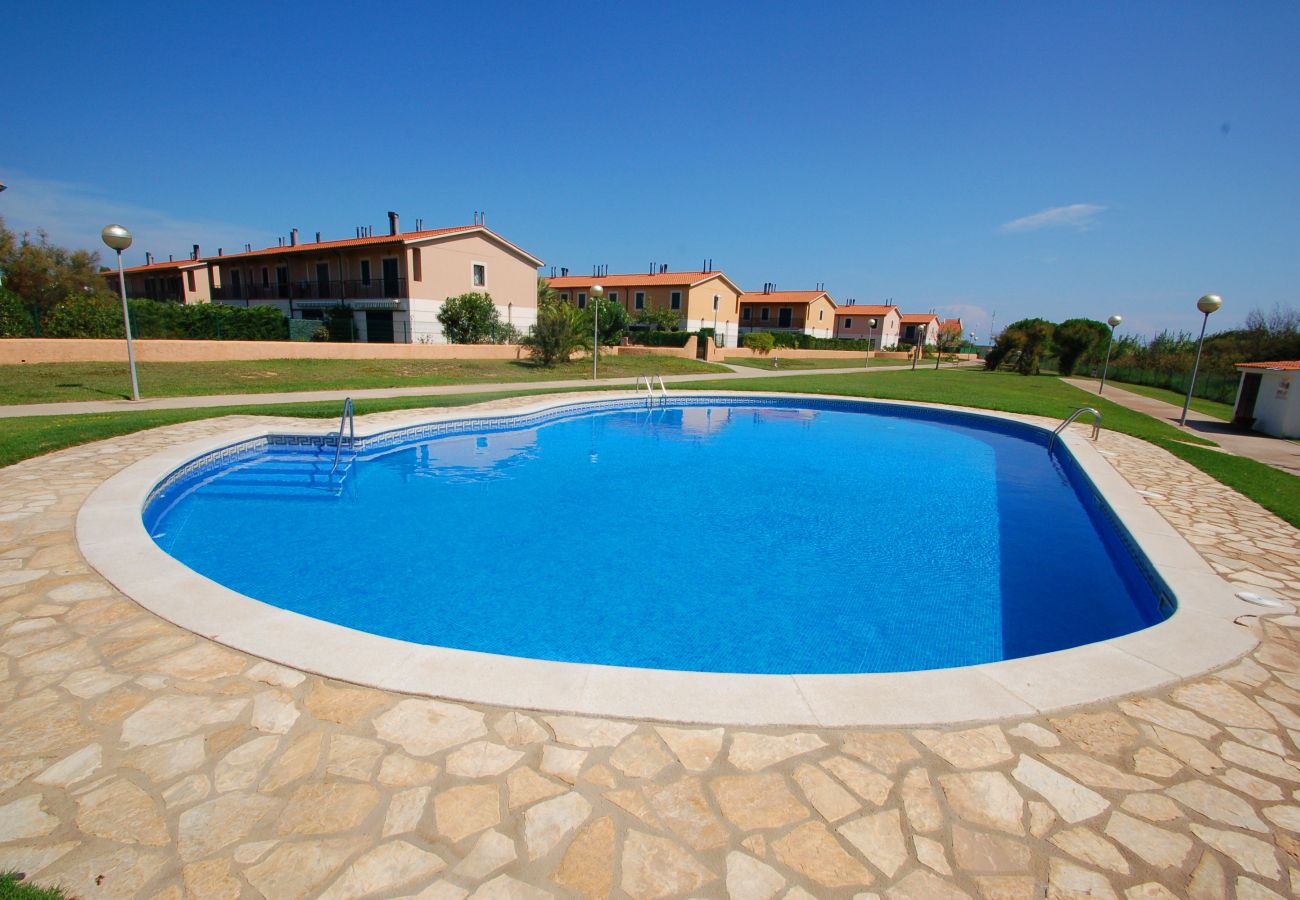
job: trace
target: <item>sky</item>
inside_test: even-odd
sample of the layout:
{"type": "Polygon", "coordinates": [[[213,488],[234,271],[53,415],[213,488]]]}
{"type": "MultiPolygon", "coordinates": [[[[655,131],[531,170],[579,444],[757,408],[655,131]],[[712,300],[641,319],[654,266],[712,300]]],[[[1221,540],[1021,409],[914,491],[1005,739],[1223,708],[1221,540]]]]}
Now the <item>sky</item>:
{"type": "Polygon", "coordinates": [[[481,209],[491,229],[557,267],[637,273],[656,263],[693,271],[707,258],[745,288],[810,289],[820,281],[838,302],[896,303],[905,311],[958,316],[981,338],[1016,319],[1124,316],[1129,333],[1199,330],[1196,298],[1213,291],[1226,301],[1209,330],[1239,327],[1249,310],[1300,305],[1300,4],[1293,2],[995,3],[495,3],[51,3],[17,5],[6,14],[0,118],[0,215],[15,231],[44,229],[57,244],[98,249],[101,226],[120,221],[137,236],[126,264],[158,257],[271,244],[297,226],[305,237],[351,238],[359,224],[386,230],[388,209],[400,212],[403,228],[467,225],[481,209]]]}

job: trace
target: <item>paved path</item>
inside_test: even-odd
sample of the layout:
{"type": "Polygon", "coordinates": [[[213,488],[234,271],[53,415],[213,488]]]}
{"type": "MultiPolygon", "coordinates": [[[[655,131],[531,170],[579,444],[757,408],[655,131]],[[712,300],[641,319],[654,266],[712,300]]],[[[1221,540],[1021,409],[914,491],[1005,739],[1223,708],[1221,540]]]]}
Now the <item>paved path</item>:
{"type": "MultiPolygon", "coordinates": [[[[1193,409],[1189,410],[1186,428],[1188,432],[1215,442],[1223,449],[1233,454],[1250,458],[1300,477],[1300,442],[1275,437],[1256,432],[1243,432],[1231,428],[1228,423],[1193,409]]],[[[1128,408],[1177,425],[1182,413],[1181,406],[1124,390],[1113,383],[1107,383],[1104,398],[1128,408]]],[[[1067,383],[1096,395],[1099,382],[1089,379],[1063,378],[1067,383]]]]}
{"type": "MultiPolygon", "coordinates": [[[[341,402],[346,398],[367,399],[524,391],[543,391],[569,388],[622,387],[635,385],[636,377],[591,380],[585,379],[500,383],[485,383],[369,389],[362,389],[153,398],[139,401],[120,400],[65,402],[0,406],[0,418],[172,409],[262,405],[318,401],[341,402]]],[[[852,367],[828,369],[796,369],[775,371],[725,364],[731,372],[724,372],[663,376],[668,384],[699,381],[786,377],[802,375],[858,374],[900,370],[907,366],[852,367]]]]}
{"type": "MultiPolygon", "coordinates": [[[[82,898],[395,897],[541,900],[553,897],[866,898],[948,900],[963,898],[1281,898],[1300,890],[1300,617],[1240,621],[1264,635],[1255,652],[1229,668],[1140,696],[1048,715],[933,729],[746,729],[585,718],[417,698],[344,684],[230,651],[145,612],[86,565],[72,533],[77,510],[95,486],[144,455],[255,420],[230,417],[177,425],[68,449],[0,470],[0,870],[15,868],[82,898]]],[[[1104,431],[1098,445],[1120,472],[1231,582],[1300,600],[1300,531],[1164,451],[1123,434],[1104,431]]]]}

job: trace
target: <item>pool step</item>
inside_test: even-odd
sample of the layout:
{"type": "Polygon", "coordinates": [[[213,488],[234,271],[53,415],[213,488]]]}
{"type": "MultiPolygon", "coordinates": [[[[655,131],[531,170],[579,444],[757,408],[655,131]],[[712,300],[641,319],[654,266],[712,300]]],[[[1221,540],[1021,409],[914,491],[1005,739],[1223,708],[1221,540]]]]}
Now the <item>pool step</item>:
{"type": "Polygon", "coordinates": [[[284,453],[258,463],[235,468],[204,487],[204,493],[213,496],[306,496],[329,497],[338,492],[351,469],[342,466],[331,476],[333,460],[317,455],[295,457],[284,453]]]}

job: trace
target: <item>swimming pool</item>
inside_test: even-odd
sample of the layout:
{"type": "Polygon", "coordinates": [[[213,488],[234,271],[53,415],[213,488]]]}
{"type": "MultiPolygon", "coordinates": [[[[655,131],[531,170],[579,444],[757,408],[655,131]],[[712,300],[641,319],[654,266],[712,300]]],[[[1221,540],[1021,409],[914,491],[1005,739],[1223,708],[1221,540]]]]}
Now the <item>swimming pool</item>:
{"type": "Polygon", "coordinates": [[[195,571],[243,595],[298,613],[390,639],[470,651],[573,663],[710,673],[847,674],[970,666],[1080,646],[1145,629],[1172,612],[1171,597],[1062,444],[1049,454],[1042,430],[989,417],[918,407],[839,400],[700,396],[650,408],[641,400],[594,401],[546,411],[389,432],[366,439],[338,494],[319,488],[335,452],[317,439],[265,439],[231,447],[180,468],[153,489],[143,522],[159,546],[195,571]]]}

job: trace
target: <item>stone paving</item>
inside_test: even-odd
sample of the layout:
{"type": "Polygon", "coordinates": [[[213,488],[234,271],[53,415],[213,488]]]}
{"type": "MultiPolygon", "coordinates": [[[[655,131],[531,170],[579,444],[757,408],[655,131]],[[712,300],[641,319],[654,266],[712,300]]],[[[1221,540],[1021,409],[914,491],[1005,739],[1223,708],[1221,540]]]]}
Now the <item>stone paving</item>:
{"type": "MultiPolygon", "coordinates": [[[[119,594],[83,562],[71,533],[78,507],[97,484],[129,463],[162,447],[254,421],[231,418],[191,423],[75,448],[0,470],[0,869],[12,867],[82,898],[299,897],[541,898],[545,897],[922,898],[1274,898],[1300,893],[1300,616],[1241,620],[1263,637],[1257,650],[1228,669],[1154,693],[1052,715],[953,728],[829,730],[714,728],[575,717],[408,697],[331,681],[236,653],[162,621],[119,594]]],[[[1122,435],[1104,433],[1099,446],[1119,469],[1231,581],[1300,601],[1300,532],[1163,451],[1122,435]]]]}

